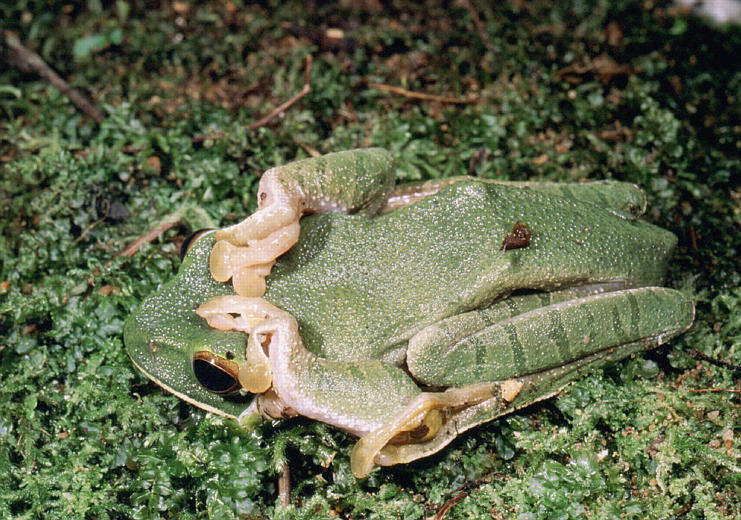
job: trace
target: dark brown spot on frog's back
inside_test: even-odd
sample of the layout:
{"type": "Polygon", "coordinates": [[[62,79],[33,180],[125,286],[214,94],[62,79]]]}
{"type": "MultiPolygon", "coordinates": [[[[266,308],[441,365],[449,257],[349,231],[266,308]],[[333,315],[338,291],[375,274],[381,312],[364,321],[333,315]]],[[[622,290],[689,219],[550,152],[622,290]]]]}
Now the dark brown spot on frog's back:
{"type": "Polygon", "coordinates": [[[504,251],[526,247],[529,246],[532,235],[532,231],[525,225],[518,221],[514,225],[512,231],[507,235],[505,237],[502,243],[501,250],[504,251]]]}

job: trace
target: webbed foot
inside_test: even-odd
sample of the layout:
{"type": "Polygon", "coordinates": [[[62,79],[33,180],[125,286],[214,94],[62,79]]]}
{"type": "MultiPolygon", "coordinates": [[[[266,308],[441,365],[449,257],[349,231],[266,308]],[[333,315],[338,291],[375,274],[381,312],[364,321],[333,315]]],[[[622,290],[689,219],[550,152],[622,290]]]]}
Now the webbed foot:
{"type": "Polygon", "coordinates": [[[351,454],[351,468],[356,478],[363,478],[368,475],[375,465],[392,465],[398,462],[395,454],[397,450],[396,445],[402,445],[425,442],[434,437],[442,426],[448,414],[499,396],[504,405],[515,398],[522,385],[514,379],[500,383],[478,383],[457,388],[452,388],[440,393],[427,392],[420,394],[411,401],[386,424],[361,438],[354,447],[351,454]]]}
{"type": "Polygon", "coordinates": [[[374,214],[381,210],[386,201],[394,179],[391,156],[384,149],[370,148],[334,153],[315,158],[305,159],[270,169],[263,174],[258,188],[258,210],[240,223],[218,231],[215,236],[217,240],[210,257],[211,275],[218,281],[225,282],[231,279],[236,293],[243,296],[262,296],[266,289],[264,279],[269,274],[275,260],[297,242],[299,235],[299,219],[306,213],[340,212],[374,214]]]}
{"type": "Polygon", "coordinates": [[[265,291],[265,278],[269,273],[277,257],[289,250],[298,240],[300,228],[298,222],[303,210],[303,198],[299,189],[294,185],[291,189],[279,181],[277,168],[266,172],[261,180],[258,192],[258,210],[243,221],[233,226],[217,231],[215,236],[217,240],[210,257],[210,268],[213,278],[218,281],[225,282],[231,279],[236,293],[242,296],[262,296],[265,291]]]}

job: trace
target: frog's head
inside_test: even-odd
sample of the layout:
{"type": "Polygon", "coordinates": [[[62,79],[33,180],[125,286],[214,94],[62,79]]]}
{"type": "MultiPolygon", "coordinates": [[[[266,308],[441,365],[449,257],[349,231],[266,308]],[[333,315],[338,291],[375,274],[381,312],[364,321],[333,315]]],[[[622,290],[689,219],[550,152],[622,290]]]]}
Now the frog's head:
{"type": "Polygon", "coordinates": [[[195,314],[194,309],[213,296],[233,293],[231,284],[215,282],[210,275],[208,260],[214,241],[213,234],[206,234],[193,241],[176,276],[144,301],[124,325],[124,342],[128,353],[134,363],[144,374],[166,390],[194,405],[213,413],[235,418],[251,405],[254,396],[241,391],[237,378],[238,367],[245,363],[245,353],[248,336],[243,333],[216,330],[208,326],[205,320],[195,314]]]}

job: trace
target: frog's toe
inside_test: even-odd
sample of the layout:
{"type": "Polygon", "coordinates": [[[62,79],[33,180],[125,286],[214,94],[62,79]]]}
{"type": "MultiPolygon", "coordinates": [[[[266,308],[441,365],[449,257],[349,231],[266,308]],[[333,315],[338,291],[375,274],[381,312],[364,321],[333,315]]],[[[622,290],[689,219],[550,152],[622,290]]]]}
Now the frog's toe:
{"type": "Polygon", "coordinates": [[[265,292],[265,278],[269,273],[276,259],[290,249],[298,240],[300,229],[298,222],[293,222],[287,226],[277,229],[264,238],[254,242],[248,246],[236,246],[226,240],[217,241],[210,254],[209,265],[213,278],[218,281],[225,282],[232,278],[235,292],[243,296],[262,296],[265,292]]]}
{"type": "Polygon", "coordinates": [[[255,326],[269,319],[282,315],[282,311],[262,298],[256,297],[247,297],[239,295],[220,295],[211,298],[196,309],[196,314],[205,319],[211,327],[221,330],[232,330],[251,334],[255,326]]]}
{"type": "Polygon", "coordinates": [[[288,188],[277,179],[275,169],[266,172],[260,182],[260,187],[258,191],[258,210],[238,224],[216,231],[216,240],[225,240],[236,246],[245,246],[255,241],[263,239],[278,230],[298,221],[301,215],[302,197],[300,190],[295,187],[292,189],[288,188]]]}
{"type": "Polygon", "coordinates": [[[366,477],[376,464],[387,465],[395,464],[398,459],[397,454],[401,454],[404,450],[393,445],[407,446],[419,443],[426,443],[435,437],[445,424],[445,415],[452,410],[466,408],[490,399],[500,392],[500,384],[478,383],[458,388],[451,388],[441,393],[421,393],[414,398],[386,424],[362,437],[353,448],[351,455],[351,469],[357,478],[366,477]]]}

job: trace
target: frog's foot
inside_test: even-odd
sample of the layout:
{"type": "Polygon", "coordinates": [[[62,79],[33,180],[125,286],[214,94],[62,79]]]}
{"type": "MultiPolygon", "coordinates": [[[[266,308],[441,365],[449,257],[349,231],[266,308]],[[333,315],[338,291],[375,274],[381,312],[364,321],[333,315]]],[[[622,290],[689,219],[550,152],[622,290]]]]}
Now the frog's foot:
{"type": "Polygon", "coordinates": [[[367,476],[376,464],[389,465],[394,463],[394,446],[427,441],[435,436],[445,421],[448,414],[493,398],[497,393],[506,402],[511,401],[518,393],[522,385],[513,380],[502,383],[479,383],[457,388],[451,388],[443,392],[435,393],[426,392],[418,395],[388,422],[381,427],[362,437],[353,448],[351,455],[351,468],[356,477],[361,478],[367,476]]]}
{"type": "Polygon", "coordinates": [[[266,321],[287,314],[261,298],[230,295],[213,297],[194,311],[208,322],[210,326],[220,330],[229,330],[240,331],[250,335],[245,353],[245,362],[239,366],[238,379],[243,389],[251,393],[260,394],[267,391],[272,385],[273,377],[268,356],[265,350],[264,344],[266,340],[262,334],[255,332],[258,326],[266,321]]]}
{"type": "Polygon", "coordinates": [[[265,291],[264,277],[269,273],[276,258],[291,248],[298,239],[300,229],[298,222],[304,209],[304,198],[302,192],[296,185],[289,187],[284,183],[280,182],[277,175],[279,170],[274,168],[265,173],[260,182],[258,193],[258,210],[243,221],[233,226],[217,231],[215,236],[217,241],[210,255],[210,268],[213,278],[218,281],[225,282],[232,278],[234,288],[237,293],[244,296],[261,296],[265,291]]]}
{"type": "Polygon", "coordinates": [[[246,246],[258,240],[264,239],[276,231],[298,221],[302,212],[303,194],[297,186],[289,187],[279,181],[278,175],[280,168],[274,168],[265,172],[260,181],[258,191],[258,210],[238,224],[217,231],[216,240],[225,240],[236,246],[246,246]]]}

